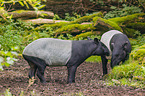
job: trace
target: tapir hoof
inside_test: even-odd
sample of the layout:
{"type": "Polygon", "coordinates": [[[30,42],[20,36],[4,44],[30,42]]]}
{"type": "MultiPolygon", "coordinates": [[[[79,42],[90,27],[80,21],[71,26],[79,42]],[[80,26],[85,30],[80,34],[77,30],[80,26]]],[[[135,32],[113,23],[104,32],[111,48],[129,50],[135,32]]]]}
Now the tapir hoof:
{"type": "Polygon", "coordinates": [[[76,82],[75,81],[67,81],[67,84],[71,84],[76,82]]]}

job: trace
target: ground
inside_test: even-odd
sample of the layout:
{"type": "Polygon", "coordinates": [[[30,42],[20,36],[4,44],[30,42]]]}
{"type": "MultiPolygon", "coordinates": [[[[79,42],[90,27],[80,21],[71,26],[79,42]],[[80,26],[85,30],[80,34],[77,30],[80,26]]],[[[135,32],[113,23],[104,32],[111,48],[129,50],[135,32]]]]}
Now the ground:
{"type": "Polygon", "coordinates": [[[28,84],[29,78],[28,79],[29,66],[24,59],[20,59],[19,61],[15,62],[15,64],[9,67],[5,67],[3,71],[0,71],[0,94],[4,93],[6,89],[8,89],[9,88],[11,93],[14,95],[18,96],[23,93],[24,91],[23,96],[68,96],[145,96],[145,89],[138,89],[130,87],[124,86],[105,86],[105,84],[102,79],[102,67],[101,63],[87,63],[85,62],[78,67],[76,74],[76,83],[71,84],[67,84],[66,79],[67,81],[67,69],[65,66],[61,67],[47,67],[45,72],[45,76],[47,83],[42,85],[37,77],[35,83],[28,88],[27,89],[28,84]]]}

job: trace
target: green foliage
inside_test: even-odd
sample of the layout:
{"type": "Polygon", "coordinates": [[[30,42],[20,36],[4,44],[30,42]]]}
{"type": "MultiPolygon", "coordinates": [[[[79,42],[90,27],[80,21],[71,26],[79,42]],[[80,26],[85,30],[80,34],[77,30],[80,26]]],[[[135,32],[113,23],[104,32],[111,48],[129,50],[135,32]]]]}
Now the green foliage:
{"type": "Polygon", "coordinates": [[[32,25],[31,27],[30,24],[26,23],[22,23],[24,22],[17,20],[19,21],[14,22],[13,20],[9,19],[6,21],[2,24],[0,24],[1,29],[0,30],[0,69],[3,70],[3,67],[1,66],[8,66],[13,64],[15,60],[16,62],[17,60],[18,54],[22,48],[23,36],[25,36],[29,34],[30,33],[26,34],[26,32],[31,32],[27,30],[29,30],[33,29],[32,25]]]}
{"type": "Polygon", "coordinates": [[[103,26],[103,23],[107,24],[105,26],[109,27],[107,28],[109,29],[115,29],[121,31],[122,30],[120,26],[115,22],[112,20],[108,20],[98,17],[94,17],[93,20],[94,26],[95,26],[99,25],[99,22],[101,26],[101,22],[103,26]]]}
{"type": "Polygon", "coordinates": [[[61,19],[56,13],[53,18],[53,20],[60,20],[61,19]]]}
{"type": "Polygon", "coordinates": [[[107,85],[122,85],[135,87],[140,88],[145,88],[145,81],[144,83],[145,79],[145,74],[144,76],[145,72],[145,66],[140,65],[138,62],[131,62],[133,63],[125,64],[118,66],[114,67],[110,73],[106,76],[108,81],[107,80],[107,85]]]}
{"type": "Polygon", "coordinates": [[[13,96],[10,91],[10,89],[6,89],[5,94],[4,92],[4,96],[13,96]]]}
{"type": "Polygon", "coordinates": [[[92,19],[97,16],[98,17],[103,17],[103,16],[102,12],[96,12],[92,14],[87,14],[87,15],[79,18],[71,22],[72,23],[79,23],[88,22],[92,22],[92,19]]]}
{"type": "Polygon", "coordinates": [[[65,15],[65,20],[68,21],[72,21],[77,20],[75,19],[82,17],[76,13],[73,13],[73,17],[72,15],[71,17],[69,13],[65,13],[66,17],[65,15]]]}
{"type": "Polygon", "coordinates": [[[133,39],[130,39],[131,44],[132,46],[132,50],[136,50],[137,49],[144,44],[145,44],[145,35],[142,34],[142,36],[139,32],[135,33],[137,34],[137,38],[133,39]]]}
{"type": "Polygon", "coordinates": [[[145,63],[144,61],[145,59],[145,44],[141,46],[134,49],[131,53],[131,57],[135,60],[137,60],[142,63],[145,63]]]}
{"type": "Polygon", "coordinates": [[[79,32],[82,31],[83,32],[95,29],[92,25],[93,24],[83,24],[85,25],[77,24],[73,24],[69,25],[63,26],[55,31],[55,32],[59,34],[62,33],[70,33],[70,34],[74,32],[75,34],[75,32],[79,32]]]}
{"type": "Polygon", "coordinates": [[[133,6],[128,6],[124,4],[123,5],[124,8],[118,8],[114,6],[111,6],[112,11],[110,11],[103,17],[106,19],[117,17],[121,17],[134,14],[137,13],[141,13],[141,9],[138,7],[131,5],[133,6]]]}
{"type": "MultiPolygon", "coordinates": [[[[40,96],[40,93],[37,93],[35,89],[32,90],[27,92],[27,96],[40,96]]],[[[9,88],[7,89],[6,89],[4,93],[0,93],[1,96],[16,96],[12,94],[9,88]]],[[[26,95],[22,89],[19,95],[20,96],[26,96],[26,95]]],[[[78,95],[77,94],[77,96],[78,96],[78,95]]]]}
{"type": "Polygon", "coordinates": [[[129,15],[122,17],[118,17],[109,19],[109,20],[114,22],[118,24],[123,24],[121,23],[129,22],[137,20],[140,16],[144,16],[145,14],[145,13],[138,13],[130,15],[129,15]]]}
{"type": "Polygon", "coordinates": [[[138,48],[136,48],[131,52],[129,60],[125,62],[125,64],[118,66],[114,67],[111,71],[106,77],[107,77],[108,83],[106,84],[111,85],[126,85],[139,88],[145,88],[145,81],[144,83],[145,79],[145,45],[143,45],[138,48]]]}
{"type": "Polygon", "coordinates": [[[2,8],[4,5],[4,8],[6,3],[7,3],[15,5],[17,2],[22,6],[26,6],[27,10],[28,9],[31,7],[28,5],[31,5],[35,11],[37,11],[43,8],[44,7],[46,6],[41,4],[42,1],[46,2],[46,0],[7,0],[9,1],[5,0],[1,0],[0,5],[2,8]]]}
{"type": "Polygon", "coordinates": [[[99,56],[93,56],[89,57],[86,61],[87,62],[92,62],[97,63],[101,62],[101,57],[99,56]]]}

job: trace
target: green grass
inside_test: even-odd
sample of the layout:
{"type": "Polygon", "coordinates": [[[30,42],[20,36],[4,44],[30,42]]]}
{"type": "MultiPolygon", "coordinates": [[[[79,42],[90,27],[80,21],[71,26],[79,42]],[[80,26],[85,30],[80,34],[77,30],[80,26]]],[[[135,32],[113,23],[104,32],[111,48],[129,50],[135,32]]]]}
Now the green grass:
{"type": "Polygon", "coordinates": [[[106,77],[106,81],[107,83],[105,84],[110,85],[116,85],[120,86],[122,85],[127,86],[131,86],[137,88],[145,88],[145,66],[143,64],[139,64],[139,62],[137,61],[133,61],[130,63],[129,64],[129,59],[125,64],[118,66],[114,67],[111,71],[106,77]]]}
{"type": "Polygon", "coordinates": [[[89,57],[86,61],[87,62],[91,62],[96,63],[101,62],[101,57],[99,56],[93,56],[89,57]]]}

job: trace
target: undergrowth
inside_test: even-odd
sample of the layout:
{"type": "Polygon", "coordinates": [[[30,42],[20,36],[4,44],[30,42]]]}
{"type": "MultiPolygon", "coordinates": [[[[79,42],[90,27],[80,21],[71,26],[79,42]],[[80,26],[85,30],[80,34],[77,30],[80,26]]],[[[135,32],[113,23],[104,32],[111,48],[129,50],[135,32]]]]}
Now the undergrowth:
{"type": "Polygon", "coordinates": [[[106,79],[107,85],[115,85],[122,86],[120,85],[127,86],[131,86],[137,88],[145,88],[145,45],[140,46],[142,47],[136,48],[131,52],[129,60],[127,61],[123,64],[119,66],[115,66],[111,71],[110,73],[106,75],[106,79]]]}

